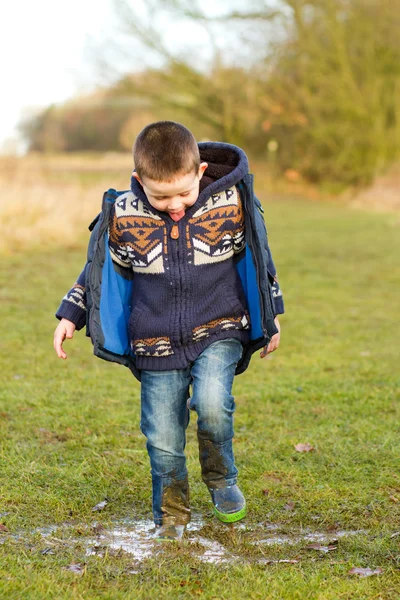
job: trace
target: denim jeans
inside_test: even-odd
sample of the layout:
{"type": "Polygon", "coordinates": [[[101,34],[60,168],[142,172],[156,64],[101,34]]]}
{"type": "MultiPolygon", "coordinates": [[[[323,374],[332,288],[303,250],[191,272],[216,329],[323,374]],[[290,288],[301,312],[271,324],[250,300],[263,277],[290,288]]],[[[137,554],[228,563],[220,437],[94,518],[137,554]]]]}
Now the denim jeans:
{"type": "Polygon", "coordinates": [[[197,412],[199,452],[203,480],[210,489],[225,487],[236,483],[237,475],[232,446],[233,428],[234,399],[231,393],[236,366],[242,354],[242,343],[238,340],[231,338],[211,343],[187,369],[164,371],[142,371],[141,386],[141,430],[147,439],[147,448],[151,465],[153,493],[153,514],[156,525],[175,524],[187,524],[190,520],[188,477],[184,451],[186,443],[185,432],[189,422],[189,408],[197,412]],[[192,385],[192,397],[188,392],[192,385]]]}

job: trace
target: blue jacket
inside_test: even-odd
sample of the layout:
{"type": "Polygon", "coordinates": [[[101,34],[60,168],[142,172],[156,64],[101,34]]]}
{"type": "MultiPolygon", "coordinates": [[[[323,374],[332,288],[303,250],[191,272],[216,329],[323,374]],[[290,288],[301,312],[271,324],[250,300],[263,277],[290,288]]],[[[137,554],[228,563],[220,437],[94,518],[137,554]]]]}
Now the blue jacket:
{"type": "MultiPolygon", "coordinates": [[[[140,373],[136,365],[136,358],[132,351],[128,330],[134,282],[134,276],[131,270],[118,266],[111,258],[109,249],[108,230],[110,214],[115,200],[124,193],[111,189],[104,195],[102,211],[91,225],[92,233],[88,250],[88,261],[78,286],[69,293],[71,297],[64,299],[57,313],[58,318],[64,317],[74,321],[79,329],[82,323],[82,314],[86,314],[87,335],[91,337],[94,347],[94,354],[104,359],[120,363],[130,368],[134,375],[140,380],[140,373]],[[88,310],[83,312],[85,305],[88,310]]],[[[244,251],[239,254],[236,261],[236,267],[242,284],[251,325],[241,360],[237,368],[237,374],[243,372],[248,366],[252,353],[267,344],[272,335],[277,332],[273,318],[284,311],[281,292],[275,279],[276,271],[268,245],[267,233],[262,214],[262,206],[253,193],[253,176],[247,173],[237,184],[244,209],[246,245],[244,251]]],[[[226,144],[205,143],[198,146],[205,146],[213,151],[216,146],[223,146],[245,154],[241,150],[226,144]]],[[[211,189],[217,185],[221,188],[221,176],[217,181],[207,184],[211,189]]]]}

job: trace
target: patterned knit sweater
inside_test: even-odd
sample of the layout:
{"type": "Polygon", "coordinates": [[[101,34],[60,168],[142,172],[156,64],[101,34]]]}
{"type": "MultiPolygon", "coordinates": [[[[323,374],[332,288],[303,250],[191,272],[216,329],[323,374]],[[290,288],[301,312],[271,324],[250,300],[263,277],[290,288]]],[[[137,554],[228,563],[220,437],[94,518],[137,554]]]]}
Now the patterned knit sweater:
{"type": "MultiPolygon", "coordinates": [[[[220,339],[235,338],[246,344],[248,340],[249,317],[242,287],[234,262],[245,246],[243,205],[235,184],[247,173],[248,167],[246,155],[226,144],[200,143],[201,158],[209,163],[197,201],[177,223],[166,213],[158,211],[150,205],[139,182],[132,177],[131,190],[118,197],[111,213],[109,225],[109,247],[113,261],[121,267],[134,270],[134,281],[131,314],[129,324],[129,334],[138,369],[157,370],[181,369],[187,367],[210,344],[220,339]]],[[[76,316],[85,304],[83,280],[78,282],[64,300],[56,316],[66,317],[78,324],[76,316]],[[65,302],[73,304],[69,313],[65,302]]],[[[277,298],[282,294],[276,285],[274,294],[277,298]]]]}

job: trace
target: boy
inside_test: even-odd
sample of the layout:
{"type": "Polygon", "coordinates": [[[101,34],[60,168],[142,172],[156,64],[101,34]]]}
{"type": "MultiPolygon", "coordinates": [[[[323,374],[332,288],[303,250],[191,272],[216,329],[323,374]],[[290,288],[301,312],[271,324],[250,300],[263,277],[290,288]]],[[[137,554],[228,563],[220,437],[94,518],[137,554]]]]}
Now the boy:
{"type": "Polygon", "coordinates": [[[151,466],[153,493],[153,513],[159,539],[180,540],[190,517],[188,480],[184,451],[190,408],[197,411],[199,452],[203,480],[209,489],[216,516],[223,522],[236,522],[246,515],[246,502],[237,484],[237,472],[232,449],[234,400],[231,394],[234,375],[247,367],[252,352],[263,347],[262,357],[278,348],[280,335],[277,314],[283,313],[283,303],[257,199],[253,196],[246,155],[242,150],[229,144],[208,142],[197,144],[191,132],[179,123],[163,121],[147,125],[137,137],[133,150],[135,169],[132,175],[130,191],[120,194],[103,215],[104,224],[92,246],[101,250],[99,260],[95,251],[77,282],[64,298],[56,315],[61,320],[54,335],[54,347],[59,358],[67,358],[61,344],[87,322],[97,355],[129,365],[141,383],[141,430],[146,437],[151,466]],[[128,326],[123,326],[122,337],[128,333],[129,348],[120,352],[130,358],[118,359],[119,350],[104,338],[121,329],[116,296],[110,290],[115,272],[121,278],[115,288],[120,291],[120,282],[130,280],[129,298],[122,301],[121,315],[128,315],[128,326]],[[110,309],[106,318],[104,307],[108,301],[110,309]]]}

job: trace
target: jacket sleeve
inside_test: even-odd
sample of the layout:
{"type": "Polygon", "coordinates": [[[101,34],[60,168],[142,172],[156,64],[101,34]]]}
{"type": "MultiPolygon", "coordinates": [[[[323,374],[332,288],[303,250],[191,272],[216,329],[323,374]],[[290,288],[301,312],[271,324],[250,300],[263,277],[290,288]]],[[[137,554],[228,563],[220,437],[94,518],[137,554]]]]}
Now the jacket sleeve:
{"type": "Polygon", "coordinates": [[[86,322],[86,290],[85,285],[86,271],[88,264],[87,262],[84,268],[73,286],[64,297],[55,315],[58,320],[65,318],[72,322],[76,325],[76,329],[79,330],[85,326],[86,322]]]}
{"type": "Polygon", "coordinates": [[[282,292],[278,281],[277,276],[275,265],[273,261],[272,255],[269,246],[268,249],[268,277],[271,285],[274,302],[275,310],[277,315],[284,313],[284,305],[282,292]]]}
{"type": "Polygon", "coordinates": [[[284,306],[283,297],[277,277],[277,273],[275,265],[273,260],[271,251],[268,244],[268,237],[267,230],[263,214],[264,212],[262,205],[258,198],[254,195],[255,203],[261,217],[265,231],[266,241],[267,239],[265,249],[267,253],[268,262],[267,271],[268,278],[272,289],[272,295],[273,295],[275,311],[276,315],[283,314],[284,312],[284,306]]]}

